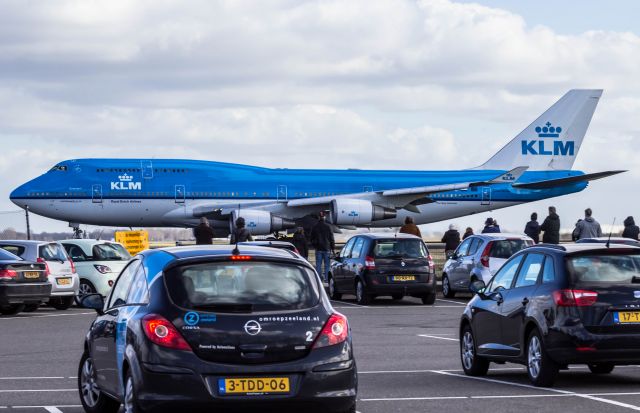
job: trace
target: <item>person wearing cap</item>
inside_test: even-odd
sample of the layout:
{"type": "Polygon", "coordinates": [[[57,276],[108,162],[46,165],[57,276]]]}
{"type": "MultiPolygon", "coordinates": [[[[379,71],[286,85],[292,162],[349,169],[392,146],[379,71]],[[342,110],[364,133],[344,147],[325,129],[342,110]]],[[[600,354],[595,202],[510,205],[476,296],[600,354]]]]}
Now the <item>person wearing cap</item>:
{"type": "Polygon", "coordinates": [[[326,223],[324,213],[321,211],[317,224],[313,228],[311,232],[311,242],[315,249],[316,265],[316,270],[325,283],[327,280],[327,275],[330,265],[331,254],[335,248],[335,243],[333,231],[330,225],[326,223]]]}
{"type": "Polygon", "coordinates": [[[231,235],[230,243],[235,244],[239,242],[253,241],[251,234],[248,229],[245,228],[245,219],[242,217],[238,217],[235,223],[235,227],[231,235]]]}
{"type": "Polygon", "coordinates": [[[484,229],[483,227],[482,233],[500,233],[500,227],[494,222],[493,218],[490,217],[486,219],[484,229]]]}
{"type": "Polygon", "coordinates": [[[414,222],[413,218],[408,216],[405,219],[404,223],[399,230],[399,233],[404,233],[418,236],[418,237],[422,238],[422,236],[419,228],[414,222]]]}
{"type": "Polygon", "coordinates": [[[194,228],[193,231],[197,246],[198,245],[211,245],[213,242],[214,234],[213,230],[210,226],[208,219],[205,217],[201,217],[199,225],[194,228]]]}
{"type": "Polygon", "coordinates": [[[449,230],[445,232],[442,238],[441,242],[445,243],[445,255],[448,257],[452,255],[459,245],[461,241],[460,234],[455,224],[449,224],[449,230]]]}

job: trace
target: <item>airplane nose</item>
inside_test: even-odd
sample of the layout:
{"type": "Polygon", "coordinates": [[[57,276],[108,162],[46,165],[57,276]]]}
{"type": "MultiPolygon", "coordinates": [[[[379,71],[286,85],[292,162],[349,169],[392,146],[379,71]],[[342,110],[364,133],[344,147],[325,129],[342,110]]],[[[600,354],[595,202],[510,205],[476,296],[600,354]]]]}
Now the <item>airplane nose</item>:
{"type": "Polygon", "coordinates": [[[9,197],[12,202],[18,206],[25,209],[27,194],[26,184],[24,184],[16,188],[11,192],[9,197]]]}

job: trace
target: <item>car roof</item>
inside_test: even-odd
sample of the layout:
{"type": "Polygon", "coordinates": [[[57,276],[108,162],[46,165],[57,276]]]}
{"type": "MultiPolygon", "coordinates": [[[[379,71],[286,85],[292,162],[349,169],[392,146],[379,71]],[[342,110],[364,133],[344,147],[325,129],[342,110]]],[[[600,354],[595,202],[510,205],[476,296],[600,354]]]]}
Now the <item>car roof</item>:
{"type": "Polygon", "coordinates": [[[475,234],[472,236],[476,237],[480,237],[486,239],[498,239],[496,240],[505,239],[512,239],[514,238],[528,240],[532,239],[528,236],[524,234],[512,233],[485,233],[483,234],[475,234]]]}
{"type": "Polygon", "coordinates": [[[357,234],[350,238],[358,236],[364,237],[372,239],[392,239],[396,238],[405,239],[421,239],[420,237],[410,234],[403,233],[383,232],[376,233],[367,233],[357,234]]]}
{"type": "Polygon", "coordinates": [[[0,243],[4,243],[11,244],[26,246],[35,246],[47,244],[55,244],[60,242],[58,241],[51,241],[29,240],[0,240],[0,243]]]}
{"type": "Polygon", "coordinates": [[[612,243],[610,247],[607,247],[600,243],[572,243],[568,244],[538,244],[526,249],[526,251],[541,249],[546,250],[555,250],[564,253],[568,255],[577,253],[588,252],[607,252],[614,248],[616,251],[625,250],[635,253],[640,251],[640,247],[622,244],[618,244],[612,243]]]}
{"type": "Polygon", "coordinates": [[[83,239],[68,239],[64,240],[60,240],[59,242],[64,243],[72,243],[78,245],[85,245],[90,246],[98,244],[111,243],[118,244],[117,242],[108,240],[83,239]]]}
{"type": "MultiPolygon", "coordinates": [[[[144,255],[150,254],[156,251],[162,251],[171,254],[177,259],[184,259],[211,256],[222,256],[231,255],[236,246],[234,245],[199,245],[197,246],[167,247],[143,252],[144,255]]],[[[299,261],[305,261],[296,254],[288,250],[269,247],[246,245],[239,245],[238,250],[240,255],[250,255],[256,257],[292,259],[299,261]]]]}
{"type": "Polygon", "coordinates": [[[237,244],[240,246],[246,245],[249,246],[275,246],[290,247],[294,247],[292,243],[290,242],[278,240],[254,240],[256,241],[251,241],[241,242],[237,244]]]}
{"type": "Polygon", "coordinates": [[[622,242],[629,242],[640,243],[640,241],[634,239],[621,237],[595,237],[591,238],[584,238],[578,241],[585,242],[605,242],[605,243],[609,241],[613,242],[617,241],[622,242]]]}

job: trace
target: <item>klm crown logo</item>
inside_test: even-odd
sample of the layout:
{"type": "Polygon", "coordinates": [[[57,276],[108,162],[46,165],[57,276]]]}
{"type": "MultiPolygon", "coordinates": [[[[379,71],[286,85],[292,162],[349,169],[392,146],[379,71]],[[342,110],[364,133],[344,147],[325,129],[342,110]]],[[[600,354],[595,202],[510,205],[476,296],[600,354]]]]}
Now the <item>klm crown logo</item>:
{"type": "Polygon", "coordinates": [[[563,129],[559,126],[552,126],[552,123],[548,121],[544,126],[538,126],[534,129],[537,134],[538,139],[526,140],[521,140],[521,145],[522,155],[553,156],[574,156],[575,152],[575,141],[564,141],[559,139],[563,129]]]}
{"type": "Polygon", "coordinates": [[[555,127],[549,122],[547,122],[544,127],[536,126],[535,131],[538,135],[538,137],[543,138],[558,138],[561,132],[562,132],[562,128],[558,126],[559,127],[555,127]]]}
{"type": "Polygon", "coordinates": [[[110,182],[110,186],[111,190],[142,190],[141,182],[133,182],[133,176],[126,173],[118,176],[119,182],[110,182]]]}
{"type": "Polygon", "coordinates": [[[129,175],[125,173],[126,174],[120,175],[118,176],[119,180],[123,182],[130,182],[133,180],[133,176],[129,175]]]}

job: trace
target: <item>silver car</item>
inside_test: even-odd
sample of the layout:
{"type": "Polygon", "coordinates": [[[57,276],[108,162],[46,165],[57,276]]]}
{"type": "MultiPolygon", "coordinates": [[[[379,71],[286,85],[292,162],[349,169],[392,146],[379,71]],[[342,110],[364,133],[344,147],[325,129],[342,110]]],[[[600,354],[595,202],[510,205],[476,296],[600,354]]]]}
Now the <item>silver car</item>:
{"type": "MultiPolygon", "coordinates": [[[[56,242],[19,240],[0,240],[0,247],[26,260],[31,261],[40,262],[45,264],[49,282],[52,284],[51,296],[48,304],[57,309],[64,310],[68,309],[72,305],[79,290],[79,278],[73,263],[60,243],[56,242]]],[[[35,311],[39,305],[28,305],[24,311],[35,311]]]]}
{"type": "Polygon", "coordinates": [[[487,284],[493,276],[507,260],[515,253],[535,243],[529,236],[520,234],[498,233],[471,235],[461,243],[453,254],[446,262],[443,269],[442,280],[443,296],[450,298],[454,297],[457,292],[469,292],[469,284],[476,280],[482,280],[487,284]]]}

